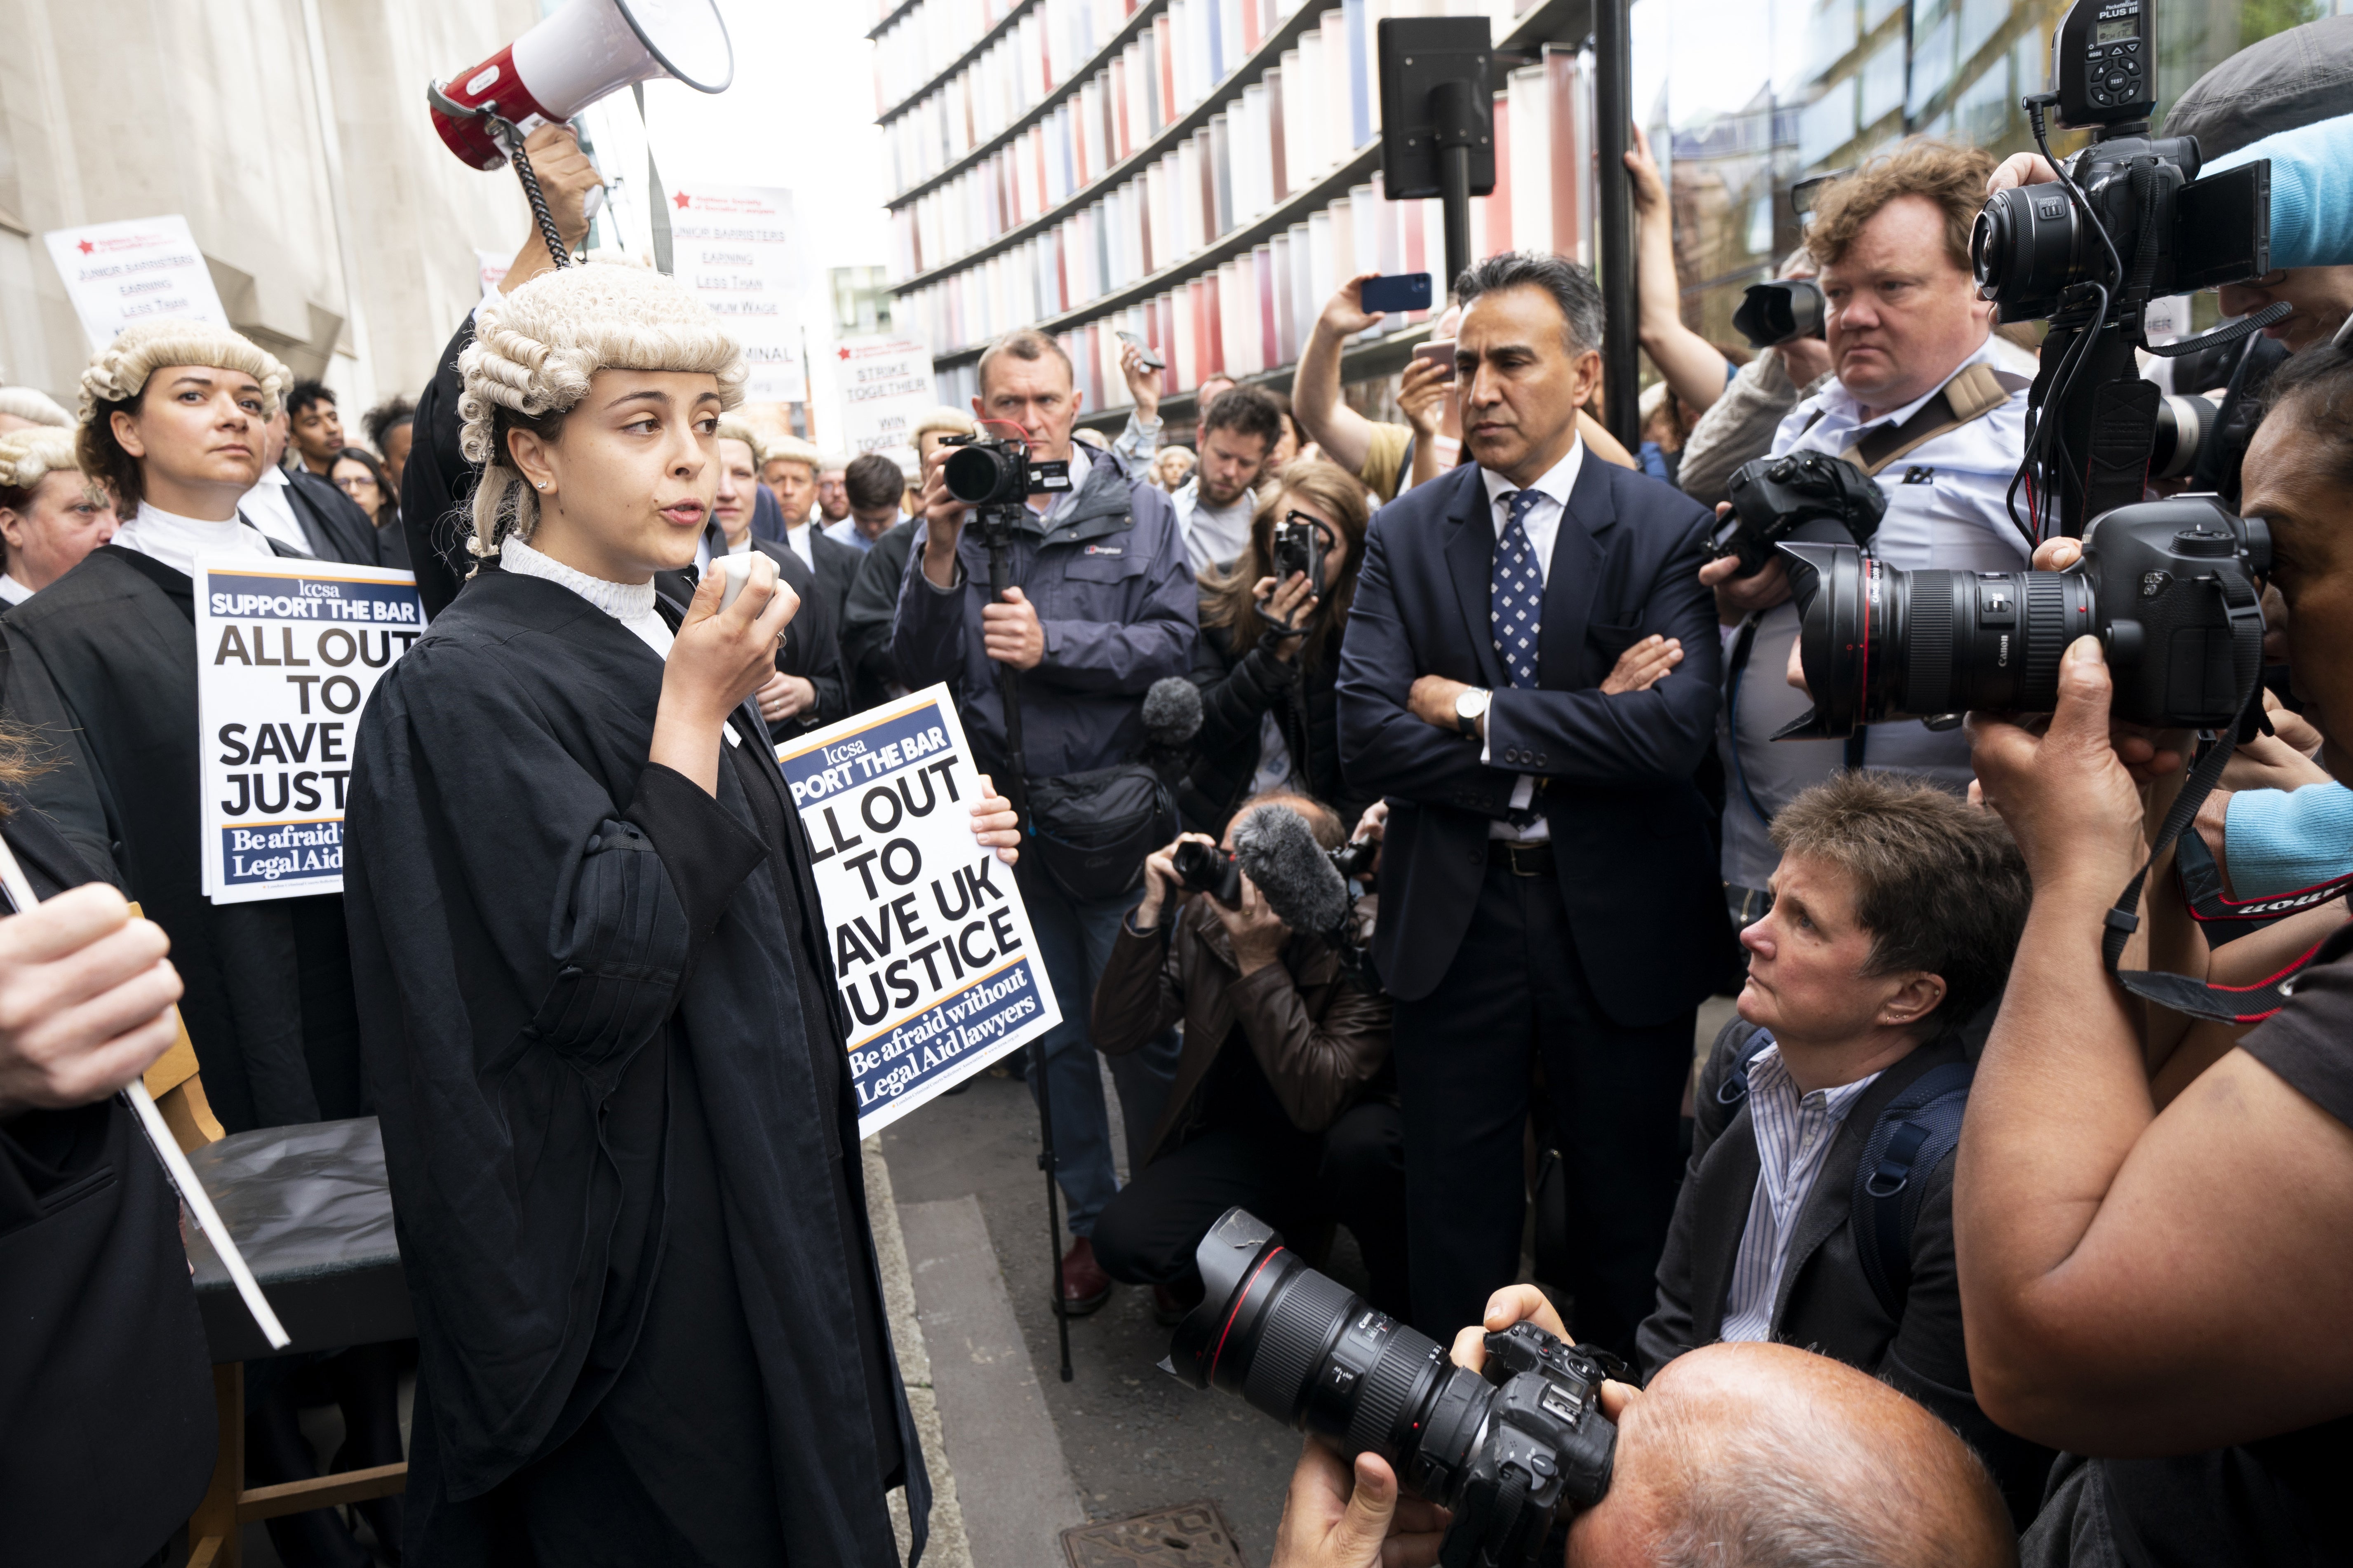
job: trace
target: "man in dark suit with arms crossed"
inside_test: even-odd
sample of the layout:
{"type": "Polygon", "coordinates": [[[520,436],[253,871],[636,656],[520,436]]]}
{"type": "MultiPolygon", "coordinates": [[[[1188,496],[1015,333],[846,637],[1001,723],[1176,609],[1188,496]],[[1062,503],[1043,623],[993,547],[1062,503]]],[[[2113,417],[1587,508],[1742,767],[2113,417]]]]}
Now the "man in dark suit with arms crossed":
{"type": "Polygon", "coordinates": [[[1342,763],[1351,784],[1389,796],[1376,959],[1396,1004],[1395,1052],[1405,1113],[1409,1237],[1416,1324],[1440,1338],[1480,1317],[1490,1293],[1516,1277],[1525,1197],[1522,1135],[1534,1063],[1541,1055],[1569,1188],[1577,1336],[1624,1352],[1648,1310],[1678,1177],[1677,1107],[1690,1064],[1694,1013],[1725,935],[1705,805],[1689,778],[1711,742],[1720,658],[1712,600],[1697,582],[1708,516],[1669,487],[1588,458],[1577,435],[1576,414],[1599,382],[1601,305],[1589,272],[1550,255],[1506,254],[1468,268],[1455,289],[1466,308],[1456,350],[1468,463],[1382,510],[1372,526],[1338,678],[1342,763]],[[1604,694],[1599,684],[1626,647],[1652,635],[1680,639],[1684,663],[1646,691],[1604,694]]]}

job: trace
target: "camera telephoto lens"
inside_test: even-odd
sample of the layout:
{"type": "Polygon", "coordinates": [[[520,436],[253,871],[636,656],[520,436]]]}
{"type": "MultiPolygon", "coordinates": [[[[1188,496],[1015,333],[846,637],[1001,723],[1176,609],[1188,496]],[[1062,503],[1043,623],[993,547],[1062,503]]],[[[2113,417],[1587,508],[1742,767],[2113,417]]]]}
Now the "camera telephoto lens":
{"type": "Polygon", "coordinates": [[[2259,685],[2263,623],[2259,579],[2271,566],[2270,531],[2264,519],[2237,516],[2212,495],[2188,495],[2116,507],[2091,521],[2078,562],[2063,572],[1894,571],[1852,547],[1803,542],[1780,544],[1800,613],[1799,651],[1814,708],[1774,737],[1845,737],[1862,724],[1978,710],[2034,713],[2053,709],[2063,650],[2079,636],[2099,637],[2113,683],[2111,714],[2126,721],[2172,728],[2216,729],[2242,718],[2259,685]]]}
{"type": "Polygon", "coordinates": [[[1799,647],[1814,709],[1775,737],[1845,737],[1861,725],[1968,710],[2048,711],[2055,701],[2060,656],[2071,641],[2094,629],[2093,584],[2081,574],[2037,572],[1897,571],[1852,546],[1799,542],[1780,544],[1802,612],[1799,647]]]}
{"type": "Polygon", "coordinates": [[[1229,909],[1239,908],[1241,902],[1240,861],[1237,855],[1208,844],[1188,841],[1178,844],[1171,858],[1181,885],[1188,891],[1204,892],[1229,909]]]}
{"type": "Polygon", "coordinates": [[[1196,1388],[1236,1393],[1261,1412],[1317,1436],[1347,1459],[1368,1450],[1387,1459],[1406,1489],[1454,1512],[1441,1562],[1535,1564],[1556,1520],[1600,1500],[1609,1485],[1616,1431],[1599,1408],[1600,1384],[1617,1371],[1614,1362],[1563,1342],[1527,1322],[1487,1337],[1490,1360],[1485,1376],[1453,1364],[1441,1346],[1309,1267],[1262,1222],[1234,1207],[1213,1226],[1196,1253],[1206,1297],[1177,1327],[1164,1368],[1196,1388]]]}

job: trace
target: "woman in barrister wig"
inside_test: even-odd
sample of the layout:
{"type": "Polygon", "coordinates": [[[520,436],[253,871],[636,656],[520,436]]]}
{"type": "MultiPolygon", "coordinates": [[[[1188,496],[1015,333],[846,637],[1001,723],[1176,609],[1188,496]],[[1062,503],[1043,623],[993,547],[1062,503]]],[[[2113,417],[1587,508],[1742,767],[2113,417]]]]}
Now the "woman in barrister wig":
{"type": "MultiPolygon", "coordinates": [[[[718,489],[718,422],[747,376],[738,345],[681,286],[653,271],[601,263],[543,275],[485,306],[462,361],[465,455],[482,468],[473,504],[475,574],[376,690],[362,724],[348,825],[347,885],[366,1049],[422,1347],[411,1452],[409,1561],[420,1564],[897,1563],[884,1491],[904,1481],[919,1544],[930,1491],[892,1356],[867,1222],[843,1026],[805,838],[751,699],[797,605],[764,555],[726,609],[716,569],[684,605],[659,595],[654,578],[691,563],[718,489]]],[[[1011,843],[1001,801],[974,803],[983,843],[1011,843]]]]}
{"type": "MultiPolygon", "coordinates": [[[[26,795],[95,869],[109,870],[167,935],[185,991],[180,1005],[215,1114],[229,1132],[365,1114],[343,905],[339,894],[216,905],[201,889],[201,733],[192,574],[197,555],[307,556],[274,542],[238,514],[238,500],[262,472],[266,427],[290,379],[284,365],[239,334],[201,322],[162,321],[133,325],[94,356],[83,375],[77,443],[80,471],[112,491],[122,521],[111,541],[6,614],[8,718],[35,733],[46,768],[25,783],[26,795]]],[[[344,1410],[347,1438],[336,1463],[353,1469],[400,1459],[395,1346],[347,1350],[317,1369],[344,1410]]],[[[315,1457],[297,1426],[291,1362],[281,1357],[248,1367],[248,1479],[259,1486],[314,1475],[315,1457]]],[[[269,1521],[280,1557],[302,1568],[364,1563],[366,1554],[336,1512],[313,1510],[269,1521]]],[[[398,1534],[401,1501],[388,1498],[360,1505],[378,1534],[398,1534]]]]}

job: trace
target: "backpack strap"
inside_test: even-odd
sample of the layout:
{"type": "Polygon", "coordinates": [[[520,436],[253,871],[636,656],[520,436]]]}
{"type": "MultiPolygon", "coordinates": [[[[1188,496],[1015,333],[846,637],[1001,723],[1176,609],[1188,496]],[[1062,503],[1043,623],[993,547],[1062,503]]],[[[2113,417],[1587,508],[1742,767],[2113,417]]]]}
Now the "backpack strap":
{"type": "Polygon", "coordinates": [[[1900,1317],[1910,1280],[1912,1244],[1931,1174],[1957,1148],[1974,1068],[1972,1063],[1959,1060],[1928,1069],[1880,1112],[1856,1167],[1849,1222],[1866,1279],[1889,1317],[1900,1317]]]}
{"type": "Polygon", "coordinates": [[[1771,1041],[1768,1033],[1760,1026],[1749,1025],[1740,1019],[1736,1025],[1749,1031],[1736,1045],[1735,1057],[1715,1094],[1716,1102],[1733,1113],[1744,1103],[1749,1093],[1748,1068],[1752,1061],[1771,1041]]]}
{"type": "Polygon", "coordinates": [[[1916,447],[2007,404],[2014,393],[1993,365],[1981,363],[1963,368],[1912,416],[1898,425],[1879,428],[1840,454],[1873,477],[1916,447]]]}

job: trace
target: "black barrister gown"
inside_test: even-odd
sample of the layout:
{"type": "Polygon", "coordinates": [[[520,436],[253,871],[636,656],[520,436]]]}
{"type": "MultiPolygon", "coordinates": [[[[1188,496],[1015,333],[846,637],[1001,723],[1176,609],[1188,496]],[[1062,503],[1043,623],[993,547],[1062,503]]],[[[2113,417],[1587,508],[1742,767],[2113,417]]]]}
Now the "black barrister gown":
{"type": "Polygon", "coordinates": [[[753,709],[736,712],[744,745],[722,747],[719,798],[648,758],[664,665],[626,627],[561,584],[485,567],[380,685],[364,716],[347,826],[347,898],[368,1078],[376,1100],[421,1352],[409,1497],[409,1560],[414,1563],[650,1563],[895,1564],[883,1492],[904,1476],[920,1546],[929,1489],[890,1348],[864,1205],[844,1031],[800,826],[753,709]]]}
{"type": "MultiPolygon", "coordinates": [[[[176,1196],[125,1100],[119,1096],[62,1110],[26,1110],[0,1123],[0,1560],[118,1568],[149,1562],[202,1499],[215,1462],[216,1426],[206,1345],[178,1230],[176,1196]]],[[[7,808],[0,831],[41,898],[97,877],[14,786],[0,786],[7,808]]]]}
{"type": "MultiPolygon", "coordinates": [[[[341,896],[332,894],[216,906],[201,893],[201,759],[192,579],[167,564],[110,543],[6,616],[8,711],[51,746],[57,764],[27,783],[27,795],[93,865],[114,864],[124,889],[167,932],[185,991],[180,1004],[214,1111],[228,1132],[364,1114],[341,896]]],[[[326,792],[349,764],[315,763],[326,792]]]]}

